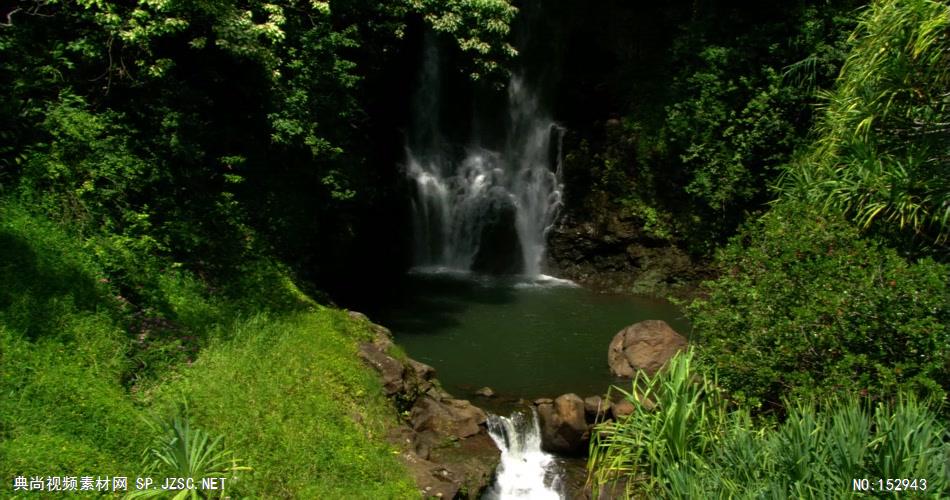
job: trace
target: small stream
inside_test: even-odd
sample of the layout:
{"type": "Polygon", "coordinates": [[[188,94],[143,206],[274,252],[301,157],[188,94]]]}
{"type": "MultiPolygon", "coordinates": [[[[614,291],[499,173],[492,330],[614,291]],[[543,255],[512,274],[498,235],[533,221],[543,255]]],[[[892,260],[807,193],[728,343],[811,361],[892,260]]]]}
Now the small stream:
{"type": "Polygon", "coordinates": [[[554,456],[541,450],[541,438],[538,418],[534,410],[529,413],[522,411],[513,413],[508,417],[490,415],[488,423],[488,432],[501,451],[501,462],[496,472],[496,481],[482,498],[488,500],[519,498],[543,500],[557,500],[564,496],[561,471],[554,456]]]}

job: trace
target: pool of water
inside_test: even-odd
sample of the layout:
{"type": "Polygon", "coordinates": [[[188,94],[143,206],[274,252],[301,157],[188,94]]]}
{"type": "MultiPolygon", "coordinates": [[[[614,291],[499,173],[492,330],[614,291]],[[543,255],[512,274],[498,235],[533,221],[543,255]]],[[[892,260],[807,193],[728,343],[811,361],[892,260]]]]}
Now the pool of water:
{"type": "Polygon", "coordinates": [[[597,293],[560,280],[527,281],[513,278],[486,277],[440,270],[411,272],[365,310],[374,321],[391,329],[397,342],[411,357],[436,367],[438,377],[448,391],[457,397],[468,398],[480,387],[489,386],[503,399],[550,397],[569,392],[585,396],[603,393],[615,380],[610,374],[606,359],[609,342],[622,327],[647,319],[663,319],[679,332],[688,336],[689,324],[677,308],[666,301],[635,296],[597,293]]]}

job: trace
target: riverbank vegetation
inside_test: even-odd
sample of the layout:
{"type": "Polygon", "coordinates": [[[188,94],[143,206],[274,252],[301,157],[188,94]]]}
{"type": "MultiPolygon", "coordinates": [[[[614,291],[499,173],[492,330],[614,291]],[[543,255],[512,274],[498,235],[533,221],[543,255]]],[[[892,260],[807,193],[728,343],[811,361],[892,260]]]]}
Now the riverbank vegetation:
{"type": "Polygon", "coordinates": [[[824,107],[813,132],[813,142],[787,166],[779,194],[768,213],[744,228],[716,257],[721,277],[709,286],[709,297],[692,305],[705,358],[719,370],[723,385],[740,397],[748,395],[759,405],[804,392],[858,392],[879,398],[903,388],[944,402],[950,383],[950,319],[946,243],[948,196],[950,136],[944,124],[950,116],[950,69],[950,8],[936,1],[876,2],[862,12],[850,40],[851,49],[834,87],[821,97],[824,107]]]}
{"type": "MultiPolygon", "coordinates": [[[[946,266],[950,172],[950,93],[950,8],[945,3],[923,0],[909,2],[877,1],[857,12],[854,29],[842,47],[841,69],[833,83],[813,95],[819,106],[811,129],[783,159],[775,157],[768,164],[773,170],[759,186],[775,185],[771,203],[746,217],[730,241],[716,250],[713,263],[718,276],[687,309],[694,325],[695,352],[672,362],[668,371],[645,383],[647,395],[626,397],[642,408],[645,396],[655,408],[601,427],[591,444],[590,478],[597,488],[620,478],[627,493],[683,499],[714,491],[723,496],[837,498],[869,494],[848,481],[868,477],[878,495],[894,494],[885,478],[927,478],[928,491],[920,491],[920,481],[905,491],[929,497],[945,496],[950,486],[947,392],[950,387],[950,267],[946,266]]],[[[786,78],[806,69],[815,78],[818,53],[788,67],[786,78]]],[[[720,118],[718,130],[742,130],[743,113],[720,118]]],[[[704,156],[680,155],[683,162],[695,157],[706,168],[717,168],[707,152],[704,156]]],[[[739,147],[726,150],[739,164],[747,159],[739,147]]],[[[730,187],[728,176],[707,186],[730,187]]]]}
{"type": "Polygon", "coordinates": [[[929,406],[912,396],[897,397],[875,403],[856,394],[821,398],[786,400],[787,415],[780,422],[754,423],[748,407],[733,407],[717,380],[697,373],[694,352],[690,351],[671,358],[666,369],[651,377],[637,377],[638,391],[623,394],[635,406],[635,412],[617,421],[600,424],[591,443],[590,467],[593,491],[662,498],[854,498],[870,495],[914,495],[932,499],[945,496],[950,489],[950,432],[929,406]]]}
{"type": "MultiPolygon", "coordinates": [[[[370,498],[411,496],[415,489],[383,439],[396,417],[374,374],[367,371],[356,356],[356,342],[373,338],[362,323],[352,322],[344,312],[320,306],[302,294],[279,269],[268,268],[268,262],[250,263],[235,279],[247,280],[231,294],[226,288],[210,293],[198,277],[180,269],[135,269],[141,279],[156,281],[146,297],[133,303],[110,278],[117,271],[103,266],[110,249],[71,233],[15,204],[6,203],[0,210],[0,277],[5,285],[0,293],[0,416],[0,474],[11,479],[3,484],[9,494],[15,476],[78,476],[175,477],[181,470],[192,471],[187,477],[225,477],[228,493],[243,496],[364,496],[370,498]],[[201,468],[187,450],[223,456],[216,467],[201,468]]],[[[171,264],[149,256],[149,264],[156,266],[171,264]]]]}

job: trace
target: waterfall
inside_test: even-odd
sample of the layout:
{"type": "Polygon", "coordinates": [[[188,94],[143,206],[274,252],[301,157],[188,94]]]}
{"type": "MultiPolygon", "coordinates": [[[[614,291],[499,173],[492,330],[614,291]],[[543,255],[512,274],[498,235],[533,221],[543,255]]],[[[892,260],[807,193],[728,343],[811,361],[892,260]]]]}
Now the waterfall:
{"type": "Polygon", "coordinates": [[[499,274],[521,274],[533,278],[541,276],[546,234],[553,224],[562,202],[561,165],[561,145],[563,129],[542,112],[537,98],[521,77],[513,76],[508,85],[509,120],[505,144],[496,151],[475,142],[467,147],[464,156],[452,155],[440,131],[440,89],[437,51],[428,44],[419,87],[415,97],[414,143],[407,147],[406,173],[414,188],[411,202],[416,264],[499,274]]]}
{"type": "Polygon", "coordinates": [[[515,412],[509,417],[490,415],[488,422],[488,430],[491,437],[501,451],[501,462],[496,472],[495,482],[484,498],[499,499],[527,498],[534,499],[559,499],[563,497],[560,491],[561,485],[558,469],[553,456],[541,450],[540,430],[536,413],[532,410],[530,417],[520,412],[515,412]]]}

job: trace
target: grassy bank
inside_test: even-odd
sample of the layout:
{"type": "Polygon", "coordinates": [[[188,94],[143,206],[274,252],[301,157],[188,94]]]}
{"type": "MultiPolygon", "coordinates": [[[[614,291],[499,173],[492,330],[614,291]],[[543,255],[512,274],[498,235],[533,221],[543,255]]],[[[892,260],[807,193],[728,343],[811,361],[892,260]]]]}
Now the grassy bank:
{"type": "Polygon", "coordinates": [[[266,261],[250,263],[226,283],[208,283],[168,262],[141,256],[134,267],[109,243],[76,234],[9,201],[0,206],[0,407],[0,473],[3,497],[32,494],[11,491],[16,476],[138,476],[150,472],[159,478],[172,469],[149,468],[157,442],[167,441],[166,429],[148,424],[180,417],[189,420],[191,432],[222,438],[212,451],[229,453],[243,468],[230,474],[232,491],[242,496],[295,497],[388,497],[413,495],[411,482],[382,438],[388,423],[396,421],[394,410],[382,397],[378,380],[355,357],[355,342],[368,334],[342,312],[318,305],[299,292],[281,269],[266,261]]]}

